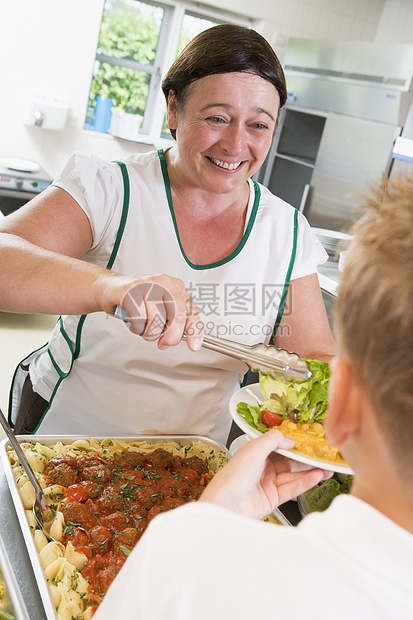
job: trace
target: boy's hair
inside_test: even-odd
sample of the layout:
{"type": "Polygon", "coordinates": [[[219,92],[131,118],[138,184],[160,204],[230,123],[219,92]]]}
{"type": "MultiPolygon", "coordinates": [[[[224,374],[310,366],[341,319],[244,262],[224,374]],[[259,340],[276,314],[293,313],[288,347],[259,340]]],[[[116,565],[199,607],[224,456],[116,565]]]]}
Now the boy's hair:
{"type": "Polygon", "coordinates": [[[340,355],[351,362],[363,381],[372,403],[389,448],[402,475],[413,477],[413,176],[391,182],[386,177],[375,188],[371,196],[365,198],[363,205],[366,211],[353,227],[354,238],[348,248],[334,313],[336,337],[340,355]]]}

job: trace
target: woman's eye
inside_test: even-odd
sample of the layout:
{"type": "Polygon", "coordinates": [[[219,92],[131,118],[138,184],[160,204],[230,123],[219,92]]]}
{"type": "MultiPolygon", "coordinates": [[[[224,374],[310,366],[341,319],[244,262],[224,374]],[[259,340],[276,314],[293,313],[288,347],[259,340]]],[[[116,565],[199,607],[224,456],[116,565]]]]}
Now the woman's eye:
{"type": "Polygon", "coordinates": [[[262,130],[266,129],[268,128],[266,124],[260,123],[254,123],[252,126],[257,129],[262,130]]]}
{"type": "Polygon", "coordinates": [[[225,123],[225,120],[223,118],[219,117],[208,117],[206,120],[213,123],[225,123]]]}

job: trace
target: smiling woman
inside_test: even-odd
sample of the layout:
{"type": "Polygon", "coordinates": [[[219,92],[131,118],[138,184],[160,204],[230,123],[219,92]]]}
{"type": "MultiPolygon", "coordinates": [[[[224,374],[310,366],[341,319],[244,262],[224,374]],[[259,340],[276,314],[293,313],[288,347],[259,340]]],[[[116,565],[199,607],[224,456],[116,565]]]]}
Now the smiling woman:
{"type": "Polygon", "coordinates": [[[181,241],[188,257],[194,264],[210,264],[223,259],[236,249],[242,240],[249,195],[248,181],[263,163],[270,147],[279,106],[279,96],[272,84],[255,74],[235,72],[224,74],[216,74],[204,77],[191,84],[190,93],[184,106],[178,104],[175,91],[168,93],[168,114],[169,124],[179,144],[179,149],[170,149],[165,154],[172,191],[173,204],[181,241]],[[195,202],[197,209],[192,208],[195,202]]]}
{"type": "MultiPolygon", "coordinates": [[[[316,274],[318,264],[328,258],[302,214],[251,179],[268,154],[279,111],[287,98],[283,70],[270,44],[254,30],[234,25],[219,25],[202,32],[184,49],[161,84],[168,104],[168,121],[177,142],[164,151],[132,155],[123,161],[108,163],[95,156],[73,155],[51,187],[17,213],[3,219],[0,229],[0,298],[6,311],[60,313],[61,317],[46,347],[36,352],[30,362],[30,387],[45,401],[46,411],[25,425],[24,432],[119,435],[149,431],[206,435],[225,443],[231,424],[228,402],[248,369],[245,364],[201,347],[204,330],[231,339],[233,333],[243,344],[274,343],[303,357],[328,359],[335,351],[316,274]],[[119,305],[131,316],[131,332],[111,316],[119,305]]],[[[10,420],[21,430],[21,420],[29,418],[24,401],[10,420]]],[[[12,402],[20,403],[17,392],[12,402]]]]}

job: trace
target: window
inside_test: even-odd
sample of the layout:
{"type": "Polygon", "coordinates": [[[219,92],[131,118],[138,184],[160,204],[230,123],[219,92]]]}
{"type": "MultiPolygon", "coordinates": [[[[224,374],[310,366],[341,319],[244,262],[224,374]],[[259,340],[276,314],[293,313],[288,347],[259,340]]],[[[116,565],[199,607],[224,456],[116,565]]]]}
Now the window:
{"type": "Polygon", "coordinates": [[[137,0],[105,0],[104,9],[84,128],[149,143],[160,137],[171,139],[166,120],[166,108],[160,82],[172,62],[190,40],[201,31],[219,23],[236,23],[252,26],[250,22],[237,16],[211,10],[209,15],[192,9],[190,4],[163,4],[137,0]]]}

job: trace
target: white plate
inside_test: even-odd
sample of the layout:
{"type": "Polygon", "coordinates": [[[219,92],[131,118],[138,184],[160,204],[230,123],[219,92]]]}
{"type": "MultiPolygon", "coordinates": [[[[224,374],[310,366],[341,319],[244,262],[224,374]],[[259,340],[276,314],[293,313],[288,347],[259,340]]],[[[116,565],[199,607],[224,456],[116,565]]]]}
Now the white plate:
{"type": "MultiPolygon", "coordinates": [[[[255,406],[257,405],[257,400],[263,401],[264,397],[261,391],[259,383],[246,386],[234,393],[230,400],[229,405],[231,415],[234,421],[240,429],[244,431],[249,437],[254,438],[261,436],[262,433],[248,424],[244,417],[237,412],[237,407],[238,403],[243,402],[255,406]]],[[[309,457],[296,451],[293,449],[289,450],[279,449],[276,452],[293,460],[330,471],[347,474],[354,474],[349,466],[333,462],[325,461],[320,459],[309,457]]]]}
{"type": "Polygon", "coordinates": [[[31,173],[39,171],[40,167],[36,162],[29,160],[20,159],[14,158],[2,158],[1,161],[2,164],[9,169],[21,172],[29,172],[31,173]]]}
{"type": "Polygon", "coordinates": [[[243,446],[251,439],[245,434],[238,437],[233,441],[229,447],[229,450],[232,456],[243,446]]]}

